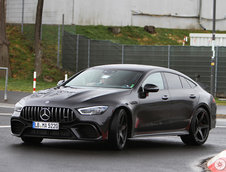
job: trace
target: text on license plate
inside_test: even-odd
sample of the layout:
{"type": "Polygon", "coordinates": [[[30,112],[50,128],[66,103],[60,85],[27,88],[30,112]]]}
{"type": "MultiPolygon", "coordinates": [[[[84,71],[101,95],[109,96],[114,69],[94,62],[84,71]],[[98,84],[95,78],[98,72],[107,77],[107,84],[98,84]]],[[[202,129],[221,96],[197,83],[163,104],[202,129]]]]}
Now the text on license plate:
{"type": "Polygon", "coordinates": [[[59,123],[49,122],[39,122],[33,121],[32,126],[32,128],[37,129],[44,129],[55,130],[59,130],[59,123]]]}

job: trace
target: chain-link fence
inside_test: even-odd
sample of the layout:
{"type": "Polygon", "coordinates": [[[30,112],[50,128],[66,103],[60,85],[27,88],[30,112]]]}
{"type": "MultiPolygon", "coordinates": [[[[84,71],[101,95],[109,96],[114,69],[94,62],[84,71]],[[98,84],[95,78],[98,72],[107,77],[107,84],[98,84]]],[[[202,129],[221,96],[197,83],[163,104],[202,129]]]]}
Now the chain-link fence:
{"type": "MultiPolygon", "coordinates": [[[[19,58],[25,61],[31,60],[29,61],[34,61],[35,57],[34,53],[34,39],[35,25],[36,11],[38,0],[7,0],[6,14],[7,29],[9,33],[9,40],[15,44],[19,47],[19,44],[29,44],[24,47],[29,47],[29,50],[26,50],[27,52],[30,51],[31,54],[28,56],[27,54],[23,54],[24,57],[19,58]],[[21,41],[25,38],[26,41],[21,41]]],[[[63,28],[67,29],[69,27],[72,31],[71,27],[75,27],[76,26],[64,26],[64,13],[63,15],[59,9],[56,14],[54,11],[50,13],[44,9],[49,7],[44,5],[43,8],[41,34],[43,56],[43,60],[46,62],[43,65],[43,70],[48,71],[48,68],[53,68],[57,66],[60,67],[61,59],[61,44],[63,32],[63,28]],[[48,20],[56,18],[60,21],[60,19],[63,23],[56,25],[45,24],[48,23],[52,23],[48,20]]],[[[11,66],[17,71],[15,75],[21,75],[25,77],[32,77],[32,71],[34,70],[33,66],[29,67],[29,71],[25,74],[22,74],[23,70],[17,69],[17,63],[15,63],[16,59],[14,60],[17,54],[12,54],[10,59],[14,62],[11,66]]],[[[12,75],[14,76],[15,71],[12,75]]],[[[14,53],[14,51],[9,51],[14,53]]]]}
{"type": "MultiPolygon", "coordinates": [[[[212,55],[211,47],[169,46],[148,46],[126,45],[115,44],[109,41],[104,41],[92,40],[80,35],[75,35],[76,31],[76,25],[64,26],[64,16],[60,12],[54,13],[56,12],[47,13],[44,9],[43,16],[43,23],[48,23],[50,18],[62,18],[62,25],[51,25],[43,24],[41,37],[43,46],[44,60],[48,61],[48,66],[45,67],[48,68],[58,65],[59,67],[61,63],[60,57],[63,52],[62,64],[64,69],[71,71],[77,72],[88,67],[104,64],[122,63],[155,65],[158,66],[168,67],[183,72],[192,78],[201,82],[208,87],[210,84],[210,58],[212,55]],[[63,43],[61,43],[62,39],[63,35],[63,43]],[[70,33],[64,31],[70,31],[70,33]]],[[[19,30],[26,38],[31,40],[31,44],[33,44],[35,23],[34,23],[36,14],[37,0],[7,0],[7,23],[18,23],[15,26],[15,30],[19,30]]],[[[216,70],[215,74],[216,78],[215,92],[221,96],[226,96],[226,48],[222,47],[216,47],[216,70]]]]}
{"type": "MultiPolygon", "coordinates": [[[[64,31],[63,45],[62,64],[64,69],[71,71],[77,72],[84,69],[88,67],[105,64],[119,64],[123,63],[130,64],[142,64],[159,66],[171,68],[179,71],[189,76],[195,80],[201,83],[209,90],[210,80],[210,59],[212,52],[210,47],[203,47],[181,46],[148,46],[128,45],[124,45],[113,43],[109,41],[91,40],[85,37],[80,35],[75,35],[64,31]]],[[[215,92],[219,96],[226,96],[226,48],[222,47],[216,47],[216,66],[215,79],[216,83],[215,88],[215,92]]]]}

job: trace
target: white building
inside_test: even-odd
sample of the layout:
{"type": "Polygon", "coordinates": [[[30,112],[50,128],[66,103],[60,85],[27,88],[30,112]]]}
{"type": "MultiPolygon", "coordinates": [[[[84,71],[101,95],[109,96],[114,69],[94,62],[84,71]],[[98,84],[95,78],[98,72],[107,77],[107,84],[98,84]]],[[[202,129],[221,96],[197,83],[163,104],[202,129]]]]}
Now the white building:
{"type": "MultiPolygon", "coordinates": [[[[65,24],[88,25],[101,25],[124,26],[130,25],[137,26],[152,25],[156,27],[169,28],[192,29],[198,29],[203,28],[208,29],[212,29],[213,0],[44,0],[43,23],[46,24],[62,24],[62,13],[65,17],[65,24]]],[[[22,0],[7,0],[7,23],[21,23],[22,19],[22,0]]],[[[217,0],[216,29],[219,30],[226,30],[226,0],[217,0]]],[[[35,23],[35,16],[37,0],[24,0],[24,23],[35,23]]]]}
{"type": "MultiPolygon", "coordinates": [[[[202,33],[190,33],[189,38],[190,36],[190,45],[193,46],[212,46],[212,34],[202,33]]],[[[215,46],[226,46],[226,34],[216,34],[215,37],[215,46]]]]}

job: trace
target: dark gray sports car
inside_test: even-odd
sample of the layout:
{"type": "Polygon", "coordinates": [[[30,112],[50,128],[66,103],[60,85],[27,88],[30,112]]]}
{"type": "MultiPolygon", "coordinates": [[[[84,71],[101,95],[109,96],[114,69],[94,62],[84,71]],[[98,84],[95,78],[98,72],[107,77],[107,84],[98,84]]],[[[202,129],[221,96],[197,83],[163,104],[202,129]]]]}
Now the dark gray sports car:
{"type": "Polygon", "coordinates": [[[20,137],[26,143],[40,143],[44,138],[94,140],[108,140],[113,147],[120,150],[124,148],[128,138],[140,136],[165,135],[175,135],[180,136],[182,141],[186,144],[193,145],[202,145],[207,140],[210,129],[214,128],[216,124],[216,104],[214,98],[191,79],[183,74],[174,70],[160,67],[141,65],[116,64],[118,65],[106,65],[93,67],[83,71],[73,76],[68,80],[64,82],[60,81],[57,87],[37,92],[20,100],[15,106],[15,109],[11,119],[11,128],[13,135],[20,137]]]}

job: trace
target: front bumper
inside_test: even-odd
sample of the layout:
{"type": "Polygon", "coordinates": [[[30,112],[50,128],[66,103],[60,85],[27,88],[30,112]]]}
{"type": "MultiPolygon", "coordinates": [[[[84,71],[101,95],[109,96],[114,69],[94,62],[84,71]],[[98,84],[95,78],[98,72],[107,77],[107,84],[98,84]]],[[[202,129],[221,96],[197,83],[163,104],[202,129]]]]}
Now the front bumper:
{"type": "Polygon", "coordinates": [[[37,137],[48,138],[59,139],[86,140],[96,140],[105,139],[102,134],[101,130],[100,129],[96,124],[88,123],[79,123],[61,124],[60,122],[60,129],[58,130],[37,129],[32,129],[32,122],[28,122],[20,118],[11,117],[11,131],[14,136],[21,137],[37,137]]]}
{"type": "Polygon", "coordinates": [[[82,140],[106,140],[108,137],[108,131],[110,120],[112,110],[110,110],[101,115],[86,116],[83,116],[74,111],[75,115],[75,119],[72,121],[61,120],[64,118],[51,118],[52,122],[59,122],[59,130],[40,129],[36,129],[32,128],[32,122],[35,121],[41,121],[41,120],[37,118],[32,120],[33,116],[28,113],[24,115],[23,114],[18,117],[13,116],[11,119],[11,131],[14,136],[21,137],[37,137],[57,139],[61,139],[82,140]],[[31,115],[31,119],[27,119],[27,117],[30,117],[31,115]]]}

